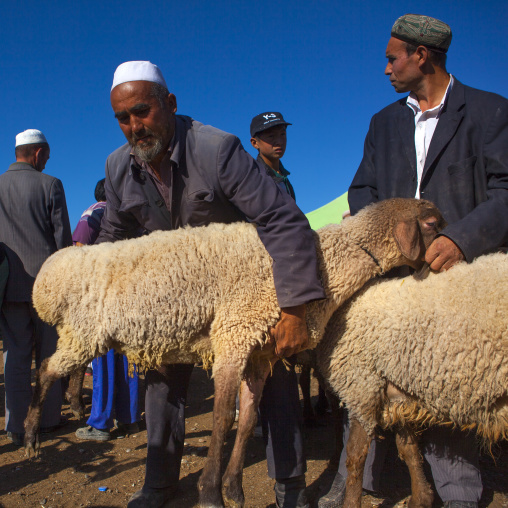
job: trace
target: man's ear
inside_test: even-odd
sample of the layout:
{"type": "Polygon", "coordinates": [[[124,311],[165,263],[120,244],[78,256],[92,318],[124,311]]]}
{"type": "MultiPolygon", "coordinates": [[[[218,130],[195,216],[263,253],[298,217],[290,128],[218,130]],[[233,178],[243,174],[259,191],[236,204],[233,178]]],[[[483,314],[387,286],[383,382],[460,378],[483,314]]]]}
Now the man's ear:
{"type": "Polygon", "coordinates": [[[258,142],[256,138],[254,137],[252,137],[250,141],[251,141],[251,145],[257,150],[259,150],[258,142]]]}
{"type": "Polygon", "coordinates": [[[419,45],[421,46],[418,46],[415,53],[417,54],[418,58],[418,63],[419,67],[421,67],[427,63],[429,59],[429,54],[428,50],[425,46],[419,45]]]}
{"type": "Polygon", "coordinates": [[[169,110],[169,111],[173,113],[173,114],[177,112],[177,101],[175,95],[171,93],[169,93],[166,97],[166,103],[169,110]]]}

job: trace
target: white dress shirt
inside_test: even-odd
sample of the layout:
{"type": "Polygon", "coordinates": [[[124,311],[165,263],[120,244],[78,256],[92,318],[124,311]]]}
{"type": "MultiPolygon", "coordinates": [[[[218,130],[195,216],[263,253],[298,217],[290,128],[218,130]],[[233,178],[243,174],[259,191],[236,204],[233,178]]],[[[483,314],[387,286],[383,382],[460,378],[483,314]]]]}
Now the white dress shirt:
{"type": "Polygon", "coordinates": [[[439,104],[433,108],[422,112],[417,98],[415,94],[411,92],[407,99],[407,105],[414,111],[415,117],[415,141],[417,168],[417,187],[415,197],[420,199],[420,185],[423,171],[429,147],[440,117],[441,112],[443,108],[453,84],[453,76],[450,74],[450,80],[446,90],[439,104]]]}

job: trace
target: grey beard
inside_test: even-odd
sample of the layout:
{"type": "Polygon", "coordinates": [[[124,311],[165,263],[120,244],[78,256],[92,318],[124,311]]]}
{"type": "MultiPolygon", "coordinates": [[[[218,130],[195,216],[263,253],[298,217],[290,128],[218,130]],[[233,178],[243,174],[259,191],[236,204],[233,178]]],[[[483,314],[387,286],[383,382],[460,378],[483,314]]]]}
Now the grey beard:
{"type": "Polygon", "coordinates": [[[133,147],[133,151],[136,156],[144,162],[149,163],[153,161],[163,150],[162,141],[158,138],[156,138],[154,143],[151,147],[143,148],[136,145],[133,147]]]}

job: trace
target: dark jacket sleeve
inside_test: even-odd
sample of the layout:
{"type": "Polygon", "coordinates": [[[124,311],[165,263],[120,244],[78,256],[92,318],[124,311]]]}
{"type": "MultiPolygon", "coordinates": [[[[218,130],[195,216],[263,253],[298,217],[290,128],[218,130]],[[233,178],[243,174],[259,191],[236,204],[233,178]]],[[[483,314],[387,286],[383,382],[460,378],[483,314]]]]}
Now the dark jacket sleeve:
{"type": "Polygon", "coordinates": [[[360,210],[367,205],[378,201],[378,192],[376,178],[376,169],[374,163],[374,155],[375,151],[374,147],[375,139],[375,116],[371,120],[369,128],[364,144],[364,152],[362,160],[358,169],[348,190],[348,201],[351,215],[355,215],[360,210]]]}
{"type": "Polygon", "coordinates": [[[52,225],[56,248],[61,249],[72,245],[72,237],[69,218],[63,186],[60,180],[55,179],[51,187],[50,192],[51,225],[52,225]]]}
{"type": "Polygon", "coordinates": [[[477,256],[508,246],[508,101],[504,100],[496,109],[491,121],[484,133],[483,144],[474,168],[477,199],[482,201],[477,206],[461,219],[451,224],[443,231],[443,235],[448,237],[457,244],[462,251],[467,261],[471,262],[477,256]]]}
{"type": "MultiPolygon", "coordinates": [[[[122,212],[121,208],[122,201],[115,190],[122,188],[122,172],[117,170],[119,164],[129,164],[128,154],[130,150],[128,145],[124,145],[109,156],[106,162],[105,173],[105,191],[107,203],[101,223],[101,229],[95,244],[106,242],[111,242],[139,236],[140,225],[131,214],[122,212]],[[123,162],[126,159],[127,163],[123,162]]],[[[123,199],[131,199],[128,196],[123,199]]]]}
{"type": "Polygon", "coordinates": [[[325,297],[318,275],[316,248],[313,235],[307,219],[290,196],[282,192],[268,175],[260,169],[252,157],[246,153],[239,140],[231,135],[223,138],[218,154],[217,168],[220,185],[227,198],[244,214],[247,219],[257,224],[260,238],[273,260],[274,280],[280,307],[295,306],[325,297]]]}

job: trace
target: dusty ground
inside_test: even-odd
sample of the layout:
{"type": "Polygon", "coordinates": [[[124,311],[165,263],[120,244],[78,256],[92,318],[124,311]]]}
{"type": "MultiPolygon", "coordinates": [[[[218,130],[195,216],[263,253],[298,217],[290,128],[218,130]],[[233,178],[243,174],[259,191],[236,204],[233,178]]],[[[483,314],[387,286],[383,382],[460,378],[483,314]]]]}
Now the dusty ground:
{"type": "MultiPolygon", "coordinates": [[[[29,461],[25,458],[23,449],[15,448],[4,431],[0,431],[0,507],[102,507],[125,507],[130,495],[140,488],[143,481],[146,450],[146,430],[131,436],[100,443],[83,442],[76,439],[74,431],[84,423],[71,419],[67,425],[54,433],[43,436],[41,459],[29,461]],[[108,487],[105,492],[99,491],[99,487],[108,487]]],[[[193,507],[198,502],[196,484],[203,465],[211,433],[211,414],[213,402],[213,386],[205,371],[195,368],[190,386],[186,424],[187,434],[179,493],[167,508],[193,507]]],[[[332,479],[328,463],[334,447],[333,427],[331,416],[326,416],[320,422],[320,426],[307,429],[306,440],[308,463],[307,484],[314,507],[319,492],[327,487],[332,479]]],[[[247,507],[274,507],[273,482],[267,477],[264,447],[262,438],[251,438],[244,475],[244,484],[247,507]]],[[[508,444],[495,449],[496,464],[488,455],[482,456],[481,465],[484,487],[481,506],[495,508],[508,507],[508,444]]],[[[379,497],[364,496],[363,508],[374,506],[388,507],[404,505],[410,492],[409,478],[405,467],[397,457],[393,447],[393,453],[388,458],[383,480],[383,491],[379,497]]],[[[0,370],[0,428],[4,429],[3,396],[3,370],[0,370]]],[[[91,377],[85,379],[86,403],[90,403],[91,377]]],[[[231,450],[235,433],[233,429],[228,440],[227,452],[231,450]]],[[[71,416],[68,407],[64,406],[64,414],[71,416]]],[[[317,390],[314,381],[313,394],[317,390]]],[[[435,506],[441,506],[438,499],[435,506]]]]}

